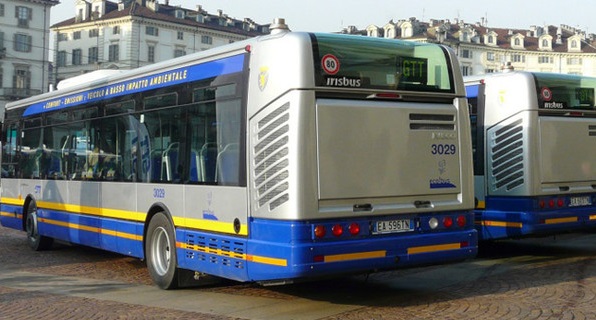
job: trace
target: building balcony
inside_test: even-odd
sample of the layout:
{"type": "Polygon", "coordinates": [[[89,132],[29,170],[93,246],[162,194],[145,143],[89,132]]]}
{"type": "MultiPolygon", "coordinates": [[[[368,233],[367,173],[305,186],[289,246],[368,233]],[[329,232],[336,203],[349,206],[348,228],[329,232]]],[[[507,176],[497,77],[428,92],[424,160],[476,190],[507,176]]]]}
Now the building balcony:
{"type": "Polygon", "coordinates": [[[17,88],[3,87],[4,88],[0,88],[0,99],[7,100],[17,100],[27,98],[32,96],[37,95],[42,93],[42,91],[38,89],[21,88],[17,88]]]}

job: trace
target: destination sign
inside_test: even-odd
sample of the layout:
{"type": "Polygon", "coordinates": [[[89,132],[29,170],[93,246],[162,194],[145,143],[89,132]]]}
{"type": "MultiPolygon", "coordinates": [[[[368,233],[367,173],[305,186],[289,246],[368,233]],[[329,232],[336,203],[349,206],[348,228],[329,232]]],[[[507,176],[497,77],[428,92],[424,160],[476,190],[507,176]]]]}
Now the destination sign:
{"type": "Polygon", "coordinates": [[[401,82],[416,83],[426,84],[428,80],[428,63],[427,59],[422,58],[406,57],[398,57],[397,65],[398,71],[401,75],[401,82]]]}

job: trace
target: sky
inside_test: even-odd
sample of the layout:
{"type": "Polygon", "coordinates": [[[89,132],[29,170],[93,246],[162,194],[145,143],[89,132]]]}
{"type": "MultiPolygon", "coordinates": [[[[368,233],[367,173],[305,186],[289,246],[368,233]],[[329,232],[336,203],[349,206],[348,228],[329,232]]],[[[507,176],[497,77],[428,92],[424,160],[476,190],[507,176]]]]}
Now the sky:
{"type": "MultiPolygon", "coordinates": [[[[276,18],[284,18],[292,31],[325,32],[337,32],[348,26],[355,26],[359,29],[363,29],[372,24],[382,26],[391,20],[395,21],[412,17],[425,22],[431,19],[460,19],[467,23],[478,23],[484,17],[489,27],[500,28],[528,29],[533,25],[539,26],[550,25],[558,26],[562,24],[581,29],[589,33],[596,33],[596,14],[593,0],[548,0],[534,1],[512,0],[483,1],[453,0],[336,0],[169,0],[170,5],[193,9],[198,5],[213,15],[220,9],[229,16],[237,19],[250,18],[259,24],[269,24],[276,18]]],[[[51,25],[75,16],[75,0],[60,0],[60,4],[53,7],[51,13],[51,25]]],[[[163,4],[166,0],[158,0],[163,4]]]]}

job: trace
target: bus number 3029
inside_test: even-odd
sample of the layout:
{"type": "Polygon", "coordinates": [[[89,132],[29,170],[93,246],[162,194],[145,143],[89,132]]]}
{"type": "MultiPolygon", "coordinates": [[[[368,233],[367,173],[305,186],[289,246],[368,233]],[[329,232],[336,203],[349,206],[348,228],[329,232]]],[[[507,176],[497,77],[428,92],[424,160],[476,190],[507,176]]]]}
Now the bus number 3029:
{"type": "Polygon", "coordinates": [[[431,153],[434,155],[452,155],[456,154],[456,145],[454,144],[432,144],[431,147],[431,153]]]}

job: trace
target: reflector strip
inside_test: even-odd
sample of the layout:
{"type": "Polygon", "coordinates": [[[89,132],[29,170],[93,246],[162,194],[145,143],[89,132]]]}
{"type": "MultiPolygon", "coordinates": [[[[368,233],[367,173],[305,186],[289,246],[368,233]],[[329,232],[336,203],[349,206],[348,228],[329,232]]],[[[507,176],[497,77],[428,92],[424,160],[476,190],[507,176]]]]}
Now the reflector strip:
{"type": "Polygon", "coordinates": [[[246,260],[249,261],[257,263],[261,263],[266,264],[278,266],[287,267],[287,261],[286,259],[282,259],[266,257],[253,255],[246,255],[246,260]]]}
{"type": "Polygon", "coordinates": [[[596,215],[590,215],[589,218],[589,220],[596,220],[596,215]]]}
{"type": "Polygon", "coordinates": [[[578,217],[568,217],[564,218],[559,218],[549,219],[545,219],[544,224],[550,224],[569,223],[576,222],[578,221],[578,217]]]}
{"type": "Polygon", "coordinates": [[[478,203],[476,207],[476,209],[484,209],[486,208],[486,204],[485,201],[478,201],[478,203]]]}
{"type": "Polygon", "coordinates": [[[428,246],[424,246],[408,248],[408,254],[415,254],[426,253],[442,251],[453,250],[461,249],[461,243],[449,243],[451,244],[434,245],[428,246]]]}
{"type": "Polygon", "coordinates": [[[364,259],[381,258],[386,257],[386,250],[381,250],[379,251],[364,252],[356,253],[330,255],[324,256],[324,262],[337,262],[342,261],[359,260],[364,259]]]}
{"type": "Polygon", "coordinates": [[[515,222],[497,221],[492,221],[484,220],[475,223],[486,227],[501,227],[518,228],[522,228],[523,224],[520,222],[515,222]]]}

